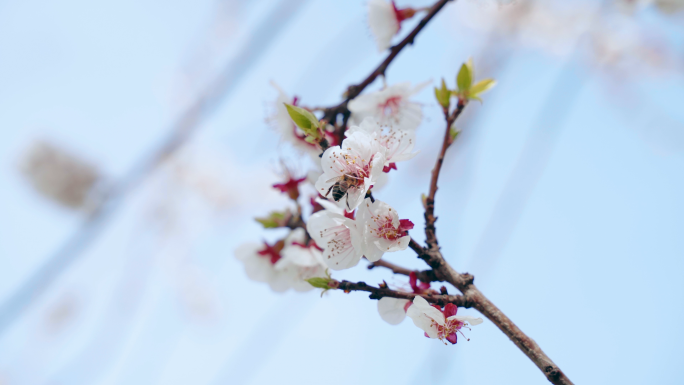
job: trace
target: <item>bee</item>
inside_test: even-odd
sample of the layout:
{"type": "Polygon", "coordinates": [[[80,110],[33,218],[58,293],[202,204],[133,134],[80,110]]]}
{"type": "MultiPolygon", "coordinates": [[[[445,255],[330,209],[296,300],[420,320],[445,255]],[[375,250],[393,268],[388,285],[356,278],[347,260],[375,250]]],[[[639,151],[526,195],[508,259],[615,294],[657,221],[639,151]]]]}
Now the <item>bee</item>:
{"type": "MultiPolygon", "coordinates": [[[[341,200],[344,196],[348,194],[348,189],[359,186],[364,179],[349,175],[345,174],[344,175],[336,177],[326,181],[326,183],[335,182],[329,189],[325,196],[326,198],[332,190],[332,196],[335,201],[341,200]]],[[[350,208],[349,203],[347,200],[347,207],[350,208]]]]}

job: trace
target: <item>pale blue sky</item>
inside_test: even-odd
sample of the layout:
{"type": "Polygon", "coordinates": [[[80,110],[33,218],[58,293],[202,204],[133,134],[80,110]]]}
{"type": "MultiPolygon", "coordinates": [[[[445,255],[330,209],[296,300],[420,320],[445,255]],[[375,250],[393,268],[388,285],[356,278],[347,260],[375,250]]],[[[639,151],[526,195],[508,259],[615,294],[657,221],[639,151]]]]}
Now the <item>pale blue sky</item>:
{"type": "MultiPolygon", "coordinates": [[[[4,301],[77,229],[83,218],[37,196],[15,168],[22,151],[34,138],[49,137],[98,164],[113,181],[126,173],[144,154],[157,147],[182,108],[225,63],[249,49],[258,51],[219,106],[203,121],[191,147],[203,154],[220,153],[215,164],[236,198],[220,216],[211,219],[181,192],[165,190],[163,176],[157,175],[134,190],[97,241],[0,337],[0,384],[332,384],[546,384],[538,369],[488,320],[468,333],[471,339],[450,347],[428,339],[408,320],[398,326],[387,325],[377,316],[376,303],[359,294],[277,294],[247,279],[232,251],[242,242],[269,238],[251,218],[283,206],[286,200],[268,189],[279,153],[278,140],[263,119],[275,92],[268,84],[271,79],[312,106],[336,103],[347,85],[363,78],[380,60],[365,23],[365,1],[304,2],[264,48],[250,45],[255,33],[282,0],[238,1],[4,1],[0,2],[0,281],[0,301],[4,301]],[[164,233],[150,215],[151,206],[167,199],[181,199],[177,232],[164,233]],[[210,292],[212,317],[196,316],[183,292],[186,284],[210,292]],[[67,309],[65,322],[53,327],[47,320],[59,310],[67,309]]],[[[577,384],[678,384],[684,344],[684,281],[678,276],[683,267],[684,191],[684,85],[680,62],[671,70],[649,70],[621,77],[614,69],[588,67],[582,52],[560,58],[532,48],[517,48],[492,74],[500,83],[479,103],[468,107],[474,120],[447,158],[437,198],[438,233],[444,253],[457,270],[472,272],[480,289],[538,343],[577,384]],[[528,138],[534,143],[521,178],[508,182],[528,138]],[[494,210],[504,190],[504,208],[494,210]]],[[[479,13],[476,2],[452,3],[388,69],[388,82],[453,79],[458,66],[471,55],[481,63],[482,35],[459,26],[460,13],[479,13]]],[[[389,185],[375,195],[418,224],[412,236],[423,240],[420,194],[425,192],[442,128],[431,89],[426,89],[415,98],[424,104],[426,118],[417,136],[420,154],[393,174],[389,185]]],[[[666,49],[682,61],[682,18],[646,11],[636,21],[668,39],[666,49]]],[[[403,278],[360,266],[337,277],[401,283],[403,278]]],[[[389,256],[389,260],[419,269],[423,264],[409,250],[389,256]]]]}

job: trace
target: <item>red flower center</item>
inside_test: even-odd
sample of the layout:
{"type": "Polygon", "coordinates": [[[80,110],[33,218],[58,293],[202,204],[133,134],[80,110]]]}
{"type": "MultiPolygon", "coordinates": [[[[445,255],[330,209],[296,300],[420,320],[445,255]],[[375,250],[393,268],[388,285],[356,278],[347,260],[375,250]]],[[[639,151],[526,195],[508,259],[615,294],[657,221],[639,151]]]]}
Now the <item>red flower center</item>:
{"type": "Polygon", "coordinates": [[[423,294],[429,290],[430,288],[430,283],[426,282],[422,282],[418,283],[417,275],[415,272],[411,272],[409,276],[409,283],[414,293],[419,294],[423,294]]]}
{"type": "Polygon", "coordinates": [[[264,242],[264,249],[257,252],[260,256],[263,256],[269,258],[271,263],[274,264],[280,259],[282,258],[280,254],[284,246],[284,242],[285,241],[281,240],[270,246],[267,242],[264,242]]]}
{"type": "Polygon", "coordinates": [[[390,117],[396,115],[399,111],[402,98],[401,96],[394,96],[389,98],[383,103],[377,106],[382,110],[384,117],[390,117]]]}
{"type": "Polygon", "coordinates": [[[306,180],[306,177],[296,179],[289,176],[288,182],[275,184],[272,186],[284,193],[287,193],[291,199],[296,200],[299,196],[299,187],[298,189],[299,184],[306,180]]]}
{"type": "Polygon", "coordinates": [[[448,302],[443,311],[438,305],[431,305],[444,314],[446,324],[442,325],[433,320],[431,325],[436,327],[438,333],[438,337],[441,341],[446,340],[453,344],[457,344],[457,332],[464,336],[460,329],[464,327],[465,323],[455,319],[449,320],[448,318],[457,314],[457,306],[448,302]]]}
{"type": "Polygon", "coordinates": [[[414,16],[416,12],[417,11],[411,8],[399,9],[396,5],[394,0],[392,0],[392,5],[394,10],[395,16],[399,24],[399,29],[401,26],[401,22],[414,16]]]}

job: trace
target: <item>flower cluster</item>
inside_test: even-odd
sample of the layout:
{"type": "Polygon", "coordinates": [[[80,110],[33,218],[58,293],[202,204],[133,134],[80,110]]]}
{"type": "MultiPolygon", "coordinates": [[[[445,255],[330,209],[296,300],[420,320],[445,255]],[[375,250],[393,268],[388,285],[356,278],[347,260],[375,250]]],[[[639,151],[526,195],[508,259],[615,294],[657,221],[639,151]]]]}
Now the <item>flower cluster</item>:
{"type": "Polygon", "coordinates": [[[413,223],[407,219],[400,220],[397,212],[385,203],[378,200],[374,202],[367,197],[360,206],[355,219],[344,215],[335,209],[329,209],[318,212],[311,216],[308,222],[307,229],[310,235],[323,250],[323,259],[327,266],[334,270],[341,270],[355,267],[363,256],[371,262],[378,261],[384,253],[405,250],[408,246],[410,239],[407,231],[413,228],[413,223]]]}
{"type": "MultiPolygon", "coordinates": [[[[367,284],[343,283],[332,278],[329,273],[356,267],[363,258],[372,263],[380,261],[385,254],[406,250],[412,242],[409,232],[415,227],[413,222],[400,216],[396,209],[373,194],[398,168],[397,164],[415,158],[416,132],[423,118],[422,105],[410,99],[428,84],[414,85],[407,82],[383,87],[378,91],[355,95],[334,108],[307,108],[273,84],[279,95],[276,101],[276,110],[271,119],[279,129],[282,139],[296,149],[309,155],[315,166],[306,177],[284,169],[284,179],[272,186],[287,196],[294,207],[256,219],[265,228],[287,228],[290,234],[273,243],[247,243],[237,249],[236,254],[251,279],[268,284],[274,291],[281,292],[290,289],[306,291],[315,287],[325,290],[366,290],[367,284]]],[[[432,289],[429,282],[419,282],[417,273],[409,273],[409,289],[390,289],[385,282],[375,289],[384,291],[372,298],[379,298],[378,311],[382,319],[393,325],[400,323],[408,316],[429,337],[455,343],[462,328],[480,323],[481,319],[457,316],[457,307],[449,302],[442,308],[428,303],[426,298],[438,303],[435,299],[440,293],[432,289]]],[[[399,9],[393,1],[369,0],[369,23],[381,51],[388,48],[404,20],[412,17],[419,11],[411,8],[399,9]]],[[[434,89],[437,100],[447,116],[452,98],[457,97],[459,109],[470,100],[480,100],[479,95],[495,85],[493,80],[474,82],[472,61],[463,65],[457,77],[457,89],[449,90],[443,80],[441,89],[434,89]]]]}
{"type": "MultiPolygon", "coordinates": [[[[392,325],[396,325],[400,323],[405,319],[408,308],[412,305],[412,302],[408,300],[389,297],[383,297],[378,302],[378,312],[383,320],[392,325]]],[[[415,272],[411,272],[409,276],[409,282],[412,292],[419,295],[432,293],[436,294],[438,293],[430,288],[430,282],[419,282],[415,272]]]]}
{"type": "MultiPolygon", "coordinates": [[[[283,141],[290,143],[295,148],[302,153],[306,153],[315,159],[320,153],[320,148],[315,144],[306,141],[306,133],[294,123],[290,117],[286,108],[285,104],[297,106],[300,100],[296,97],[291,97],[284,92],[274,81],[270,83],[278,92],[278,96],[274,104],[274,111],[268,119],[279,132],[283,141]]],[[[327,128],[324,131],[325,138],[331,143],[336,143],[336,137],[327,128]]]]}
{"type": "Polygon", "coordinates": [[[265,240],[262,244],[254,243],[247,243],[240,246],[236,251],[236,257],[244,263],[245,270],[249,278],[255,281],[267,283],[275,292],[282,292],[291,288],[297,291],[306,291],[314,288],[305,281],[314,277],[325,277],[325,271],[321,251],[314,242],[306,241],[307,236],[304,230],[300,228],[291,232],[285,239],[269,244],[265,240]]]}

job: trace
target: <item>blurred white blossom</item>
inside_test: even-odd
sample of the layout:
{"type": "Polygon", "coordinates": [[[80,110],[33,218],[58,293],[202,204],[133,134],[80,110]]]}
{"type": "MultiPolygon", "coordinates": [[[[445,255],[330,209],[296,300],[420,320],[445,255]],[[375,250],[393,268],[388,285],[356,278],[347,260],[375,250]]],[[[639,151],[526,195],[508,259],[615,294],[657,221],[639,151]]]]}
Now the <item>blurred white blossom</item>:
{"type": "Polygon", "coordinates": [[[248,277],[254,281],[268,283],[273,291],[282,292],[291,288],[297,291],[307,291],[314,288],[304,280],[311,278],[325,276],[325,268],[320,250],[316,248],[315,244],[306,245],[306,235],[303,229],[299,228],[291,232],[286,238],[271,245],[265,242],[261,244],[253,243],[246,243],[238,247],[235,254],[238,259],[243,262],[248,277]]]}
{"type": "Polygon", "coordinates": [[[399,9],[396,5],[394,1],[388,2],[384,0],[370,0],[368,3],[368,18],[369,26],[376,41],[379,53],[390,47],[393,36],[399,32],[402,22],[414,16],[417,11],[411,8],[399,9]]]}
{"type": "Polygon", "coordinates": [[[375,122],[374,118],[368,117],[363,120],[359,126],[352,126],[344,133],[347,137],[358,131],[364,131],[372,137],[379,141],[379,143],[387,149],[385,158],[386,158],[383,171],[388,172],[390,168],[396,169],[395,163],[412,159],[418,152],[410,152],[414,149],[416,135],[414,130],[403,130],[395,128],[391,126],[381,126],[375,122]]]}
{"type": "Polygon", "coordinates": [[[379,91],[363,94],[350,101],[348,107],[356,124],[360,124],[366,117],[373,117],[378,124],[391,126],[397,129],[404,130],[414,130],[419,126],[422,120],[422,111],[421,104],[409,100],[410,97],[416,94],[430,82],[421,83],[414,87],[410,82],[404,82],[386,87],[379,91]]]}

